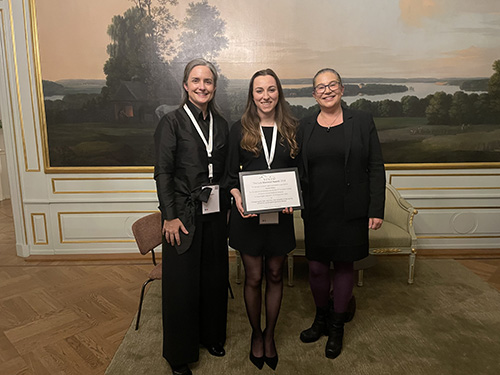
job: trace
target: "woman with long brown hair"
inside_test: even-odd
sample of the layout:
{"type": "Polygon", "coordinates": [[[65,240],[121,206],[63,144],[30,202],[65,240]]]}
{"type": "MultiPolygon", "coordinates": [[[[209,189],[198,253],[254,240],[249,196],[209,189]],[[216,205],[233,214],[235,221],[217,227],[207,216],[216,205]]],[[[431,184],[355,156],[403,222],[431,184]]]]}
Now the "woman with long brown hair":
{"type": "Polygon", "coordinates": [[[284,99],[282,87],[277,75],[270,68],[256,72],[251,79],[246,108],[241,120],[235,123],[230,130],[227,174],[228,178],[228,189],[234,198],[229,223],[229,245],[240,252],[245,269],[244,299],[248,316],[252,330],[250,354],[250,361],[260,369],[266,364],[273,369],[277,367],[278,357],[274,337],[274,333],[280,309],[283,289],[282,271],[286,254],[295,248],[295,242],[292,209],[288,208],[272,214],[246,215],[243,208],[238,176],[239,172],[291,167],[295,165],[295,157],[298,152],[296,137],[297,122],[291,114],[288,105],[284,99]],[[263,267],[266,280],[265,301],[265,330],[261,325],[261,310],[263,267]]]}

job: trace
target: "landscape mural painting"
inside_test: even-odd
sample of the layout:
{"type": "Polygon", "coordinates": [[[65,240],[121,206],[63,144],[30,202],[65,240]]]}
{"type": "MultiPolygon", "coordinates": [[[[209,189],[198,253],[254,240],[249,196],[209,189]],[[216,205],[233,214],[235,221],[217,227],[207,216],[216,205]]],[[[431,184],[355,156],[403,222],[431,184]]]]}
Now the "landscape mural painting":
{"type": "Polygon", "coordinates": [[[50,167],[107,167],[152,166],[154,161],[153,134],[161,115],[179,106],[182,92],[182,75],[185,64],[193,58],[203,57],[215,63],[221,74],[217,89],[216,99],[230,125],[240,117],[245,107],[249,78],[256,71],[270,66],[281,78],[287,99],[296,117],[301,118],[318,110],[312,97],[312,77],[320,68],[331,67],[340,72],[345,85],[344,106],[370,111],[375,119],[387,165],[423,165],[439,163],[476,165],[500,162],[500,2],[493,0],[474,2],[466,0],[382,0],[378,1],[290,0],[203,0],[199,1],[153,0],[90,0],[82,1],[36,0],[34,4],[39,45],[46,132],[50,167]]]}

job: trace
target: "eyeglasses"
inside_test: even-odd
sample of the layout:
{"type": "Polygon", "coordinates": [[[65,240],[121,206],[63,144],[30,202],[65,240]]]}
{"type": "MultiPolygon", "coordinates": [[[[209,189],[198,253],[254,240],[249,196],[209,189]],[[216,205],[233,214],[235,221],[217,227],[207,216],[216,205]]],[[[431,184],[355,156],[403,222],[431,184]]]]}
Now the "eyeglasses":
{"type": "Polygon", "coordinates": [[[333,91],[339,87],[340,86],[340,82],[338,81],[333,81],[328,84],[329,85],[320,84],[314,87],[314,93],[318,94],[319,95],[324,93],[327,87],[332,91],[333,91]]]}

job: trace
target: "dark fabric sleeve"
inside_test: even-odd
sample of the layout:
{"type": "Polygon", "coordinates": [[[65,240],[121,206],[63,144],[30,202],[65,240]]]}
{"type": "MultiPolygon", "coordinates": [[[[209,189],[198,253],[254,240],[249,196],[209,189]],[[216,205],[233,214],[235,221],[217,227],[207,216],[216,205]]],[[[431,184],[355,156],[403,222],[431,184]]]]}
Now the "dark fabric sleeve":
{"type": "Polygon", "coordinates": [[[164,219],[171,220],[179,217],[175,205],[175,191],[174,184],[175,158],[177,146],[177,140],[174,128],[173,120],[166,115],[162,118],[154,134],[155,152],[155,160],[154,177],[156,181],[157,192],[159,201],[159,208],[164,219]]]}
{"type": "Polygon", "coordinates": [[[377,131],[372,117],[370,114],[369,133],[369,158],[368,162],[370,194],[370,203],[368,213],[368,218],[384,218],[385,196],[385,187],[386,181],[384,163],[380,144],[377,131]]]}
{"type": "Polygon", "coordinates": [[[229,193],[232,188],[240,188],[239,181],[240,163],[241,165],[240,156],[241,128],[241,122],[239,121],[234,124],[231,127],[229,134],[227,162],[226,165],[226,173],[224,181],[224,186],[229,193]]]}

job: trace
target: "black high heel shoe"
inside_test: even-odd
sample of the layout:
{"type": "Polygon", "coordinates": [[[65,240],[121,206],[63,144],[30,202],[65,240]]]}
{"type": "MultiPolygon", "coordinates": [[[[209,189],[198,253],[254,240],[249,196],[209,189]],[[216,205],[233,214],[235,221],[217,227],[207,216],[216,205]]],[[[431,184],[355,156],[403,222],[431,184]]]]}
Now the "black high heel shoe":
{"type": "MultiPolygon", "coordinates": [[[[276,353],[275,356],[271,357],[267,357],[265,354],[265,346],[264,349],[264,362],[273,370],[275,370],[277,366],[278,362],[278,354],[277,352],[275,343],[273,338],[273,345],[275,349],[276,353]]],[[[265,342],[265,333],[263,334],[264,338],[264,344],[265,342]]]]}
{"type": "Polygon", "coordinates": [[[253,338],[252,336],[251,342],[251,346],[250,351],[249,358],[253,365],[257,367],[260,371],[263,368],[265,359],[265,356],[257,357],[253,354],[252,350],[253,344],[253,338]]]}
{"type": "Polygon", "coordinates": [[[278,355],[277,353],[274,357],[270,357],[264,356],[264,362],[273,370],[275,370],[277,366],[278,362],[278,355]]]}

